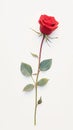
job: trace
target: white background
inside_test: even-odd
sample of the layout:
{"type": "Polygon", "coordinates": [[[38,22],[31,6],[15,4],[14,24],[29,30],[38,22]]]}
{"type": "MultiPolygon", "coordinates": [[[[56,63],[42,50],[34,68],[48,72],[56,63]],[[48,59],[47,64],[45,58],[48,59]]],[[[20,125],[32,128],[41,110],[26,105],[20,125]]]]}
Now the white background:
{"type": "Polygon", "coordinates": [[[72,4],[72,0],[60,0],[62,1],[56,0],[25,0],[0,0],[0,130],[30,130],[28,129],[35,130],[45,130],[73,130],[73,14],[72,16],[73,9],[72,4]],[[41,40],[30,28],[32,28],[39,31],[39,27],[38,20],[41,14],[45,14],[54,16],[59,22],[59,27],[52,35],[53,37],[56,36],[60,37],[56,40],[52,40],[51,47],[50,47],[45,43],[44,42],[42,59],[48,58],[52,58],[53,59],[53,63],[51,69],[47,72],[43,74],[40,76],[47,77],[50,79],[49,83],[44,87],[39,89],[38,92],[38,99],[41,95],[43,99],[43,104],[38,107],[37,120],[37,125],[35,128],[33,124],[34,104],[34,91],[28,94],[22,92],[23,89],[26,84],[31,82],[31,79],[28,79],[23,76],[20,71],[20,66],[21,62],[25,62],[30,64],[36,69],[37,62],[30,54],[30,52],[33,52],[38,53],[41,40]]]}

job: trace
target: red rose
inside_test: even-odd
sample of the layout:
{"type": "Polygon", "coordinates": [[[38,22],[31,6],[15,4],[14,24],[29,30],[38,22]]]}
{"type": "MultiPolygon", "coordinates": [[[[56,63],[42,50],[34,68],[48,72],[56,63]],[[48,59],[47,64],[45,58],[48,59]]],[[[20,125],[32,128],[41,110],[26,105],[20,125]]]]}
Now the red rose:
{"type": "Polygon", "coordinates": [[[54,17],[45,15],[41,15],[38,22],[39,22],[40,26],[40,31],[44,34],[48,35],[52,33],[58,26],[59,23],[56,21],[54,17]]]}

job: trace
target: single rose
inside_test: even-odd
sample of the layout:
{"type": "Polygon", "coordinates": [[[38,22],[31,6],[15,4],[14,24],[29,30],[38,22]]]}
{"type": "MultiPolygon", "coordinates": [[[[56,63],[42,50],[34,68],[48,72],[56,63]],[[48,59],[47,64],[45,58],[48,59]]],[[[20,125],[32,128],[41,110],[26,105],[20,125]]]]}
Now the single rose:
{"type": "Polygon", "coordinates": [[[58,23],[54,17],[45,15],[41,15],[38,22],[39,22],[40,26],[40,29],[41,33],[48,35],[52,33],[58,26],[59,23],[58,23]]]}

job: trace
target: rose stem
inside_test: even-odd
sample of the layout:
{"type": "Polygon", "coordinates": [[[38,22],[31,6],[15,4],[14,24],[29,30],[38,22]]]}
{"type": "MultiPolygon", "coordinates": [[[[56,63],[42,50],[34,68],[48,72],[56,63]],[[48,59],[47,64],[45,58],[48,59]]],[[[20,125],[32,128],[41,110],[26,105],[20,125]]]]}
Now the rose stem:
{"type": "Polygon", "coordinates": [[[36,78],[35,87],[35,104],[34,117],[34,125],[36,125],[36,118],[37,106],[37,86],[38,78],[40,70],[39,71],[40,67],[40,63],[41,59],[42,48],[45,37],[44,33],[43,36],[43,37],[41,42],[39,54],[38,61],[38,66],[36,78]]]}

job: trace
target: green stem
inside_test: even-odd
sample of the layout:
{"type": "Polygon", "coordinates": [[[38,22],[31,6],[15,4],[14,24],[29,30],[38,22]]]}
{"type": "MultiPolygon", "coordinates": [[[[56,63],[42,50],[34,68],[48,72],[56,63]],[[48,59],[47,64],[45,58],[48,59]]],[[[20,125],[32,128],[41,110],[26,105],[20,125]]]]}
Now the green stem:
{"type": "Polygon", "coordinates": [[[38,66],[36,78],[35,85],[35,104],[34,117],[34,125],[36,125],[36,118],[37,106],[37,84],[40,70],[40,64],[41,58],[42,48],[45,37],[45,36],[44,34],[41,42],[39,54],[38,61],[38,66]]]}

